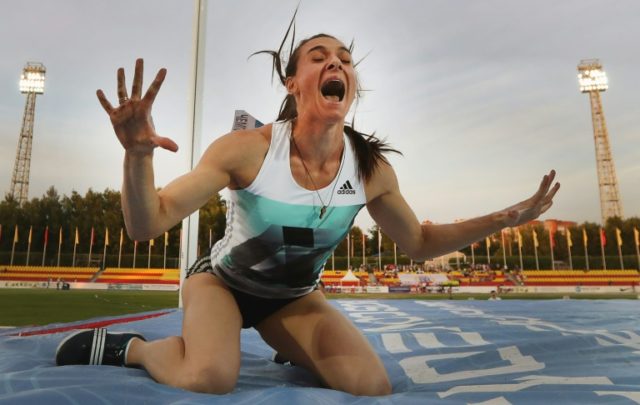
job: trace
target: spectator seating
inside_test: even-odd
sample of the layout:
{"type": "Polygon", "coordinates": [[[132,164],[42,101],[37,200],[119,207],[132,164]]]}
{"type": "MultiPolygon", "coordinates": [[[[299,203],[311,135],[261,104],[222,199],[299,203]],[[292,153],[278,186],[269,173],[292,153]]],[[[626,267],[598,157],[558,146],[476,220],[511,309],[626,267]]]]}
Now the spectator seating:
{"type": "Polygon", "coordinates": [[[153,268],[149,269],[131,268],[106,268],[99,276],[96,282],[103,283],[119,283],[142,284],[146,283],[157,284],[179,284],[180,269],[169,269],[153,268]]]}
{"type": "Polygon", "coordinates": [[[631,285],[640,284],[640,274],[635,270],[592,270],[588,271],[578,270],[522,270],[523,280],[525,285],[598,285],[602,286],[611,285],[631,285]]]}
{"type": "Polygon", "coordinates": [[[59,279],[69,282],[90,282],[97,275],[97,279],[92,281],[99,283],[125,283],[142,284],[146,283],[157,284],[179,284],[180,269],[158,269],[108,268],[99,274],[100,269],[95,267],[54,267],[32,266],[0,266],[0,280],[23,281],[50,281],[54,283],[59,279]]]}
{"type": "Polygon", "coordinates": [[[100,269],[93,267],[70,267],[26,266],[0,266],[0,280],[27,281],[49,281],[56,282],[58,278],[68,282],[79,281],[88,282],[96,273],[100,269]]]}

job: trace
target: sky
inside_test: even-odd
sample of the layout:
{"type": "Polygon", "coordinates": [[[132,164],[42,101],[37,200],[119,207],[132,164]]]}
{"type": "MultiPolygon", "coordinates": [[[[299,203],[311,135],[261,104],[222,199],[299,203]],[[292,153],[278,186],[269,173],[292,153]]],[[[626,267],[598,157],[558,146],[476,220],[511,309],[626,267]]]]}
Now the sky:
{"type": "MultiPolygon", "coordinates": [[[[390,156],[404,196],[419,218],[441,223],[488,214],[533,195],[543,174],[554,168],[562,185],[552,208],[540,218],[600,222],[599,196],[589,98],[578,90],[576,67],[581,59],[600,58],[611,85],[602,97],[625,217],[640,216],[640,86],[637,70],[640,56],[634,45],[640,37],[640,2],[633,0],[544,0],[533,2],[506,0],[302,0],[296,21],[299,40],[323,31],[355,45],[354,60],[364,59],[358,66],[359,79],[366,91],[355,112],[356,130],[375,133],[403,152],[403,156],[390,156]]],[[[130,80],[136,57],[144,57],[147,84],[159,68],[166,67],[169,73],[154,106],[154,122],[159,133],[175,140],[181,148],[176,154],[158,149],[155,154],[156,186],[161,186],[188,170],[193,79],[193,3],[185,0],[57,0],[3,0],[0,9],[0,126],[0,194],[9,192],[25,101],[17,86],[24,65],[31,60],[43,63],[47,69],[45,94],[37,97],[29,197],[40,196],[52,185],[62,194],[121,188],[123,151],[94,93],[100,87],[115,102],[116,68],[124,66],[130,80]]],[[[207,13],[201,131],[196,143],[196,155],[231,128],[234,109],[244,109],[265,123],[274,120],[285,91],[271,77],[270,58],[263,56],[248,57],[255,51],[278,48],[298,0],[208,0],[207,13]]],[[[373,224],[365,209],[356,219],[356,225],[368,228],[373,224]]]]}

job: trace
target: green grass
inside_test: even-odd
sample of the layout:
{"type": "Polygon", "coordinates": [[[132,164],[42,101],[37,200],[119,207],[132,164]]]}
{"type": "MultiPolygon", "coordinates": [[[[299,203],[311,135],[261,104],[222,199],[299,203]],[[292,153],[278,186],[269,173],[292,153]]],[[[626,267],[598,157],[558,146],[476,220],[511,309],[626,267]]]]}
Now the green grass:
{"type": "Polygon", "coordinates": [[[168,308],[174,308],[178,306],[178,292],[135,291],[83,290],[70,290],[20,289],[0,289],[0,326],[13,326],[42,325],[59,322],[68,322],[96,317],[129,314],[168,308]]]}
{"type": "MultiPolygon", "coordinates": [[[[66,291],[39,289],[0,289],[0,326],[12,326],[43,325],[60,322],[69,322],[103,316],[122,315],[169,308],[176,308],[178,304],[178,292],[89,290],[72,290],[66,291]]],[[[543,299],[561,299],[565,296],[575,299],[637,299],[638,295],[629,293],[607,294],[524,294],[508,293],[501,296],[503,300],[516,299],[538,300],[543,299]]],[[[449,294],[326,294],[331,299],[426,299],[430,300],[449,299],[449,294]]],[[[486,300],[489,294],[474,294],[456,293],[451,297],[455,300],[486,300]]]]}

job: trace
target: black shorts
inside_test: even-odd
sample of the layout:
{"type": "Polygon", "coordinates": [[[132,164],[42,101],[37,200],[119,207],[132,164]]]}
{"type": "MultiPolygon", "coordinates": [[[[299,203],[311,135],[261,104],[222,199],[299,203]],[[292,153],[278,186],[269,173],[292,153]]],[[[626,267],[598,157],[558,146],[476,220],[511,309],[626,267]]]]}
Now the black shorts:
{"type": "MultiPolygon", "coordinates": [[[[250,328],[254,327],[259,323],[288,304],[303,297],[304,296],[280,299],[276,298],[265,298],[249,294],[231,287],[227,285],[237,304],[242,317],[242,328],[250,328]]],[[[199,273],[209,273],[221,280],[215,273],[211,263],[210,257],[207,255],[199,258],[187,271],[186,278],[199,273]]]]}

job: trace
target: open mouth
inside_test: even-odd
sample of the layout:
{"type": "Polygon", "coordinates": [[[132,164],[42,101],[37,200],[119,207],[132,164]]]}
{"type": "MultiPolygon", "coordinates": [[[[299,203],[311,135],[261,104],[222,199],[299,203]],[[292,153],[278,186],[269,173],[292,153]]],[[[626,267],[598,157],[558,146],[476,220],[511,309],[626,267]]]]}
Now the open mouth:
{"type": "Polygon", "coordinates": [[[321,91],[324,98],[331,101],[338,102],[343,100],[345,93],[345,87],[344,83],[340,80],[336,79],[331,79],[322,84],[321,91]]]}

